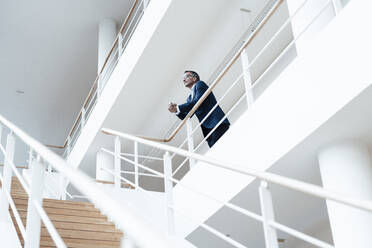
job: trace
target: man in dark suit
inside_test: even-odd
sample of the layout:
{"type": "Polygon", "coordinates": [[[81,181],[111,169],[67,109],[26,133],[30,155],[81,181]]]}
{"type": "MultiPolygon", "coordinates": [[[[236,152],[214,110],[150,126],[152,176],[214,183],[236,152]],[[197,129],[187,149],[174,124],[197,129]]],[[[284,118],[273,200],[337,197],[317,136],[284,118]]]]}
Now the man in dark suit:
{"type": "MultiPolygon", "coordinates": [[[[200,80],[199,76],[196,72],[192,71],[185,71],[183,79],[184,86],[191,89],[191,93],[187,99],[186,103],[178,105],[174,103],[170,103],[168,109],[170,112],[175,113],[180,119],[184,119],[189,112],[194,106],[205,92],[207,91],[208,87],[206,83],[200,80]]],[[[205,138],[225,115],[220,106],[217,106],[201,125],[202,131],[205,138]]],[[[208,96],[195,112],[195,113],[200,123],[204,118],[217,103],[216,99],[212,91],[208,96]]],[[[207,139],[209,147],[212,147],[216,142],[229,128],[230,124],[226,117],[207,139]]]]}

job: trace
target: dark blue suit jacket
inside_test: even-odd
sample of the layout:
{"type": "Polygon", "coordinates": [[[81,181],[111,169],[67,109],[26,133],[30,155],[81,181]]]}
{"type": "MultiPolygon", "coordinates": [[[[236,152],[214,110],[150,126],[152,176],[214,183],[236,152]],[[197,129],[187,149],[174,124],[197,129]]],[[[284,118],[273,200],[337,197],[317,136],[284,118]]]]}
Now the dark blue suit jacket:
{"type": "MultiPolygon", "coordinates": [[[[202,81],[198,81],[194,86],[193,91],[194,89],[194,94],[191,99],[191,94],[187,99],[186,103],[177,106],[181,112],[177,115],[180,119],[184,119],[185,117],[198,101],[201,97],[208,89],[208,85],[202,81]]],[[[212,92],[209,95],[199,107],[195,113],[200,122],[204,119],[204,118],[209,112],[217,103],[216,99],[212,92]]],[[[215,109],[204,122],[202,125],[203,126],[210,129],[214,128],[217,124],[225,115],[221,108],[218,105],[215,109]]],[[[230,124],[227,118],[221,123],[230,124]]]]}

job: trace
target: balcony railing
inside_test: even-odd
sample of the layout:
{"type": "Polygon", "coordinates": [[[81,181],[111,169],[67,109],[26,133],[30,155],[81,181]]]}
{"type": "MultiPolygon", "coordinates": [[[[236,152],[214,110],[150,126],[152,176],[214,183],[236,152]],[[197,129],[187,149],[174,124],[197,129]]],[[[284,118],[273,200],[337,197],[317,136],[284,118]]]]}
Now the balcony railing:
{"type": "MultiPolygon", "coordinates": [[[[235,46],[217,69],[210,79],[209,89],[205,92],[184,119],[180,122],[176,122],[168,132],[166,138],[158,138],[138,136],[145,139],[158,142],[171,142],[181,130],[186,126],[186,134],[181,143],[177,145],[180,148],[185,148],[192,152],[200,152],[207,139],[218,127],[226,118],[234,115],[240,115],[243,113],[242,109],[250,108],[253,105],[259,94],[258,88],[262,87],[262,81],[272,70],[284,56],[286,56],[291,49],[295,48],[296,43],[327,9],[332,8],[336,14],[340,11],[340,5],[334,0],[325,1],[323,5],[317,9],[315,13],[309,21],[305,24],[303,28],[282,50],[254,82],[251,77],[251,69],[267,50],[274,45],[276,40],[286,28],[290,27],[292,21],[302,10],[311,5],[311,1],[305,0],[301,3],[288,19],[283,22],[280,27],[261,49],[253,59],[249,60],[247,54],[246,50],[283,2],[282,0],[270,0],[253,22],[239,43],[235,46]],[[234,104],[229,108],[224,118],[211,130],[207,136],[195,145],[195,134],[198,129],[211,114],[219,104],[223,103],[233,91],[239,87],[244,90],[238,94],[235,93],[234,104]],[[225,89],[223,95],[218,99],[216,104],[204,118],[204,119],[193,128],[191,118],[199,107],[214,89],[224,84],[225,89]],[[234,80],[230,80],[226,83],[221,82],[240,58],[241,64],[241,71],[234,80]]],[[[177,167],[173,174],[176,175],[188,162],[191,168],[194,162],[186,157],[177,167]]],[[[161,151],[157,150],[153,147],[147,153],[148,156],[158,157],[161,151]]],[[[176,154],[172,154],[172,158],[176,156],[176,154]]]]}
{"type": "Polygon", "coordinates": [[[67,157],[77,140],[84,126],[93,110],[95,105],[117,64],[121,56],[137,27],[150,1],[151,0],[135,0],[125,20],[120,29],[106,58],[102,67],[93,83],[91,88],[75,121],[63,145],[62,146],[48,145],[47,146],[52,148],[65,149],[62,157],[67,157]]]}
{"type": "Polygon", "coordinates": [[[52,170],[59,173],[68,180],[89,200],[103,213],[104,213],[115,223],[116,227],[126,234],[122,241],[122,247],[174,247],[174,240],[170,240],[165,234],[153,229],[143,222],[132,209],[125,205],[123,205],[113,198],[91,178],[79,171],[70,167],[63,158],[54,153],[10,122],[0,115],[0,141],[6,127],[9,131],[6,141],[5,147],[0,143],[0,154],[4,161],[4,169],[0,175],[1,185],[2,185],[0,199],[0,217],[4,222],[8,222],[7,216],[10,214],[10,208],[13,213],[15,218],[15,222],[25,243],[25,248],[39,247],[40,242],[41,222],[43,222],[53,241],[56,247],[61,248],[67,247],[51,221],[42,205],[43,193],[48,189],[44,179],[48,170],[52,170]],[[27,210],[27,221],[25,227],[12,197],[11,187],[13,175],[16,176],[29,198],[27,210]],[[24,146],[31,150],[28,162],[28,168],[32,170],[31,183],[28,184],[15,165],[14,158],[15,154],[21,155],[24,146]],[[20,141],[20,145],[15,145],[20,141]]]}

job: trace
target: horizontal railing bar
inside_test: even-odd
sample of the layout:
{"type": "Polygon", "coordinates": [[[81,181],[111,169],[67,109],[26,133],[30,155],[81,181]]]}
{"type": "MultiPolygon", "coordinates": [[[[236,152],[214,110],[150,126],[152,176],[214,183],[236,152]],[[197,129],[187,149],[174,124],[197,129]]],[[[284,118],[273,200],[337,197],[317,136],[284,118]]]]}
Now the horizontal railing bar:
{"type": "Polygon", "coordinates": [[[101,131],[106,134],[116,136],[138,142],[149,146],[153,146],[159,149],[176,153],[183,156],[192,158],[209,164],[215,167],[224,169],[249,176],[258,178],[301,192],[321,198],[330,200],[348,205],[354,207],[372,212],[372,201],[351,198],[335,192],[321,188],[321,187],[278,175],[267,172],[260,171],[249,168],[245,168],[243,165],[224,162],[201,155],[156,142],[131,135],[112,130],[104,127],[101,131]]]}
{"type": "MultiPolygon", "coordinates": [[[[149,156],[143,155],[138,155],[139,158],[144,158],[152,160],[161,160],[162,162],[163,158],[149,156]]],[[[132,157],[135,157],[135,155],[130,153],[121,153],[121,155],[132,157]]]]}
{"type": "Polygon", "coordinates": [[[203,223],[202,223],[199,225],[213,234],[224,240],[229,243],[235,246],[236,247],[243,248],[247,248],[247,246],[245,246],[234,240],[228,237],[220,232],[219,232],[215,229],[203,223]]]}
{"type": "Polygon", "coordinates": [[[122,205],[116,200],[110,197],[105,190],[95,184],[92,179],[80,171],[73,168],[63,159],[59,156],[51,151],[39,142],[35,140],[23,131],[0,115],[0,122],[2,123],[15,133],[24,143],[30,147],[55,169],[64,175],[69,181],[92,201],[102,211],[106,213],[120,229],[125,231],[130,237],[134,239],[137,245],[141,247],[167,247],[171,248],[173,241],[161,233],[144,223],[139,221],[140,217],[130,209],[122,205]],[[148,238],[143,239],[144,235],[148,238]]]}
{"type": "MultiPolygon", "coordinates": [[[[115,182],[103,180],[98,180],[97,178],[96,182],[98,183],[107,184],[115,184],[115,182]]],[[[121,184],[121,187],[124,187],[122,186],[127,187],[133,189],[131,186],[132,185],[125,184],[121,184]]],[[[101,169],[102,171],[102,168],[101,169]]]]}
{"type": "Polygon", "coordinates": [[[324,248],[335,248],[335,247],[325,242],[318,239],[312,237],[304,233],[298,231],[286,226],[274,221],[269,221],[269,225],[277,229],[278,230],[282,231],[291,235],[316,246],[324,248]]]}
{"type": "Polygon", "coordinates": [[[87,196],[79,195],[71,195],[66,189],[65,192],[70,198],[75,199],[76,198],[89,199],[87,196]]]}
{"type": "MultiPolygon", "coordinates": [[[[137,174],[140,176],[144,176],[153,177],[162,178],[162,176],[151,174],[138,172],[137,174]]],[[[134,175],[137,173],[130,171],[121,171],[121,173],[134,175]]]]}
{"type": "Polygon", "coordinates": [[[33,200],[32,202],[38,213],[48,231],[55,244],[58,248],[67,248],[67,247],[61,237],[58,233],[48,216],[45,211],[36,200],[33,200]]]}
{"type": "MultiPolygon", "coordinates": [[[[164,174],[161,173],[148,167],[143,165],[139,163],[135,163],[135,162],[122,156],[119,156],[119,158],[133,165],[136,165],[141,168],[151,172],[152,173],[161,177],[164,177],[164,174]]],[[[115,156],[115,153],[104,148],[101,148],[101,150],[105,152],[114,156],[115,156]]]]}

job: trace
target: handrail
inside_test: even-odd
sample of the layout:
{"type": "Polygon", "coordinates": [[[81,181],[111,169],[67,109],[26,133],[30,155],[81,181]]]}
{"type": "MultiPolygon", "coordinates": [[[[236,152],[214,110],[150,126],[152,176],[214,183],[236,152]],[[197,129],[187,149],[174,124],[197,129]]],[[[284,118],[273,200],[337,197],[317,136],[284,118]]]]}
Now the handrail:
{"type": "Polygon", "coordinates": [[[198,101],[181,122],[168,138],[161,139],[157,138],[138,136],[139,137],[147,140],[161,142],[166,143],[171,141],[177,134],[185,124],[188,118],[190,118],[204,101],[209,95],[217,85],[223,77],[229,70],[239,57],[241,53],[251,42],[255,37],[261,30],[266,23],[278,8],[284,0],[279,0],[273,7],[270,11],[268,15],[266,15],[262,22],[260,22],[257,28],[253,31],[251,36],[246,40],[235,55],[224,68],[219,74],[218,76],[209,87],[208,89],[201,97],[198,101]]]}
{"type": "Polygon", "coordinates": [[[76,128],[79,119],[82,115],[82,110],[87,104],[92,95],[94,87],[96,86],[99,78],[105,68],[108,61],[115,47],[118,42],[119,36],[124,30],[127,25],[129,20],[133,13],[135,8],[137,5],[139,0],[135,0],[129,12],[120,29],[118,33],[104,62],[104,63],[91,87],[87,97],[85,99],[83,106],[80,110],[80,111],[73,124],[73,125],[68,134],[63,145],[62,146],[45,144],[45,146],[50,147],[48,148],[64,149],[68,143],[68,139],[76,128]]]}
{"type": "Polygon", "coordinates": [[[372,212],[372,201],[356,199],[345,196],[339,193],[324,189],[318,186],[303,182],[293,179],[267,172],[260,171],[245,167],[239,164],[235,164],[214,159],[178,148],[164,144],[159,143],[128,134],[123,133],[107,128],[102,128],[101,130],[104,134],[111,135],[138,142],[146,145],[155,147],[161,150],[168,151],[200,161],[204,162],[216,167],[232,171],[237,173],[255,177],[265,181],[277,184],[287,188],[325,199],[327,199],[360,209],[372,212]]]}
{"type": "Polygon", "coordinates": [[[104,189],[96,185],[95,181],[80,171],[71,167],[66,161],[42,144],[31,137],[23,131],[0,115],[0,122],[8,128],[21,140],[35,152],[45,161],[66,177],[69,181],[91,200],[102,212],[107,213],[119,228],[127,233],[133,238],[140,247],[172,247],[172,241],[163,234],[143,223],[139,221],[140,218],[131,209],[124,205],[122,205],[116,200],[111,198],[104,189]],[[144,236],[148,238],[143,239],[144,236]]]}

